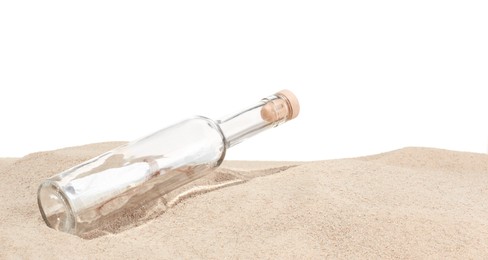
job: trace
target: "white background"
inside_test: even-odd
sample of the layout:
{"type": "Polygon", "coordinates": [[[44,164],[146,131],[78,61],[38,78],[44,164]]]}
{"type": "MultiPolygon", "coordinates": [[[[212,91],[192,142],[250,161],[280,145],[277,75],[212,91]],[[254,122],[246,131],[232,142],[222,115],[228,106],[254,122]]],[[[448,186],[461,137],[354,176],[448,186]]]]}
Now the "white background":
{"type": "Polygon", "coordinates": [[[227,154],[229,159],[286,160],[316,160],[372,154],[409,146],[423,146],[486,153],[488,141],[488,97],[485,93],[488,88],[488,9],[485,1],[163,1],[0,1],[0,157],[17,157],[33,152],[96,142],[135,139],[197,113],[216,118],[247,106],[283,88],[293,90],[301,101],[302,111],[297,119],[236,146],[227,154]]]}

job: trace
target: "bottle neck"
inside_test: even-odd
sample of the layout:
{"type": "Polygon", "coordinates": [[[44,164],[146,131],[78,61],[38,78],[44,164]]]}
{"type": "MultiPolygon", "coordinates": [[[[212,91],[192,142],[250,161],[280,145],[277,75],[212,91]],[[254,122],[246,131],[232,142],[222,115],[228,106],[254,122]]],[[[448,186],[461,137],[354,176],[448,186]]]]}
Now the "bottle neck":
{"type": "Polygon", "coordinates": [[[243,141],[248,138],[266,130],[277,126],[291,119],[293,114],[293,108],[286,96],[285,96],[278,93],[263,99],[255,105],[248,108],[242,111],[223,118],[217,121],[224,136],[225,137],[226,147],[229,148],[243,141]]]}

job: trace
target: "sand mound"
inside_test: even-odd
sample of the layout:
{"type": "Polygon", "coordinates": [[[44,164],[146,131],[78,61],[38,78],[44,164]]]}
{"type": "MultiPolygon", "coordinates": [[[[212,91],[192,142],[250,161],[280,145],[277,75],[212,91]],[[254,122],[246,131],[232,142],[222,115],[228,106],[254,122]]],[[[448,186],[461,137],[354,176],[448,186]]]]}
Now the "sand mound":
{"type": "MultiPolygon", "coordinates": [[[[121,143],[103,143],[32,154],[20,159],[0,159],[0,203],[3,207],[0,213],[0,258],[18,257],[33,258],[229,258],[317,258],[327,256],[337,258],[447,258],[488,258],[488,156],[426,148],[407,148],[383,154],[358,158],[304,163],[282,162],[226,162],[220,173],[230,172],[250,177],[245,182],[184,198],[175,206],[157,217],[138,226],[89,240],[52,230],[45,226],[38,211],[36,200],[37,187],[43,179],[114,147],[121,143]]],[[[225,174],[215,174],[212,181],[226,181],[225,174]]]]}

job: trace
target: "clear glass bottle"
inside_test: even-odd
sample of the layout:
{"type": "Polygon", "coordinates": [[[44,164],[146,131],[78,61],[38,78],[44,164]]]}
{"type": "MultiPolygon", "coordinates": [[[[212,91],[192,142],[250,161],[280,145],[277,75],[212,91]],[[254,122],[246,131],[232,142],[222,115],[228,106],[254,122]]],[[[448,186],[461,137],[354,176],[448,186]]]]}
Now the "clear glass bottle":
{"type": "Polygon", "coordinates": [[[295,96],[289,90],[284,90],[261,100],[256,104],[238,113],[220,120],[214,120],[199,116],[181,122],[163,129],[143,138],[114,149],[65,171],[46,180],[40,185],[38,192],[38,203],[43,219],[49,227],[64,232],[80,235],[128,216],[141,208],[151,207],[158,198],[184,185],[205,175],[220,165],[224,158],[227,149],[251,136],[285,122],[296,117],[299,112],[299,105],[295,96]]]}

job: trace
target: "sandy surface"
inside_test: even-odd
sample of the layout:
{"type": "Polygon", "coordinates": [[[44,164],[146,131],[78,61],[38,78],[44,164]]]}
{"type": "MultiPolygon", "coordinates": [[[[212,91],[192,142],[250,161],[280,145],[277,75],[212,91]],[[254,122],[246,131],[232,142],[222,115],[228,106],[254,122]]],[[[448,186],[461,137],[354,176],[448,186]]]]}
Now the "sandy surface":
{"type": "Polygon", "coordinates": [[[40,216],[36,200],[37,187],[43,179],[112,148],[119,143],[103,143],[32,154],[20,159],[0,159],[0,206],[0,258],[81,258],[85,259],[104,258],[249,258],[368,258],[479,258],[488,258],[488,155],[466,153],[426,148],[407,148],[369,157],[303,163],[285,162],[226,162],[220,170],[209,177],[208,181],[218,182],[228,172],[250,177],[245,182],[185,198],[163,214],[143,224],[118,233],[105,235],[89,240],[52,230],[45,225],[40,216]]]}

